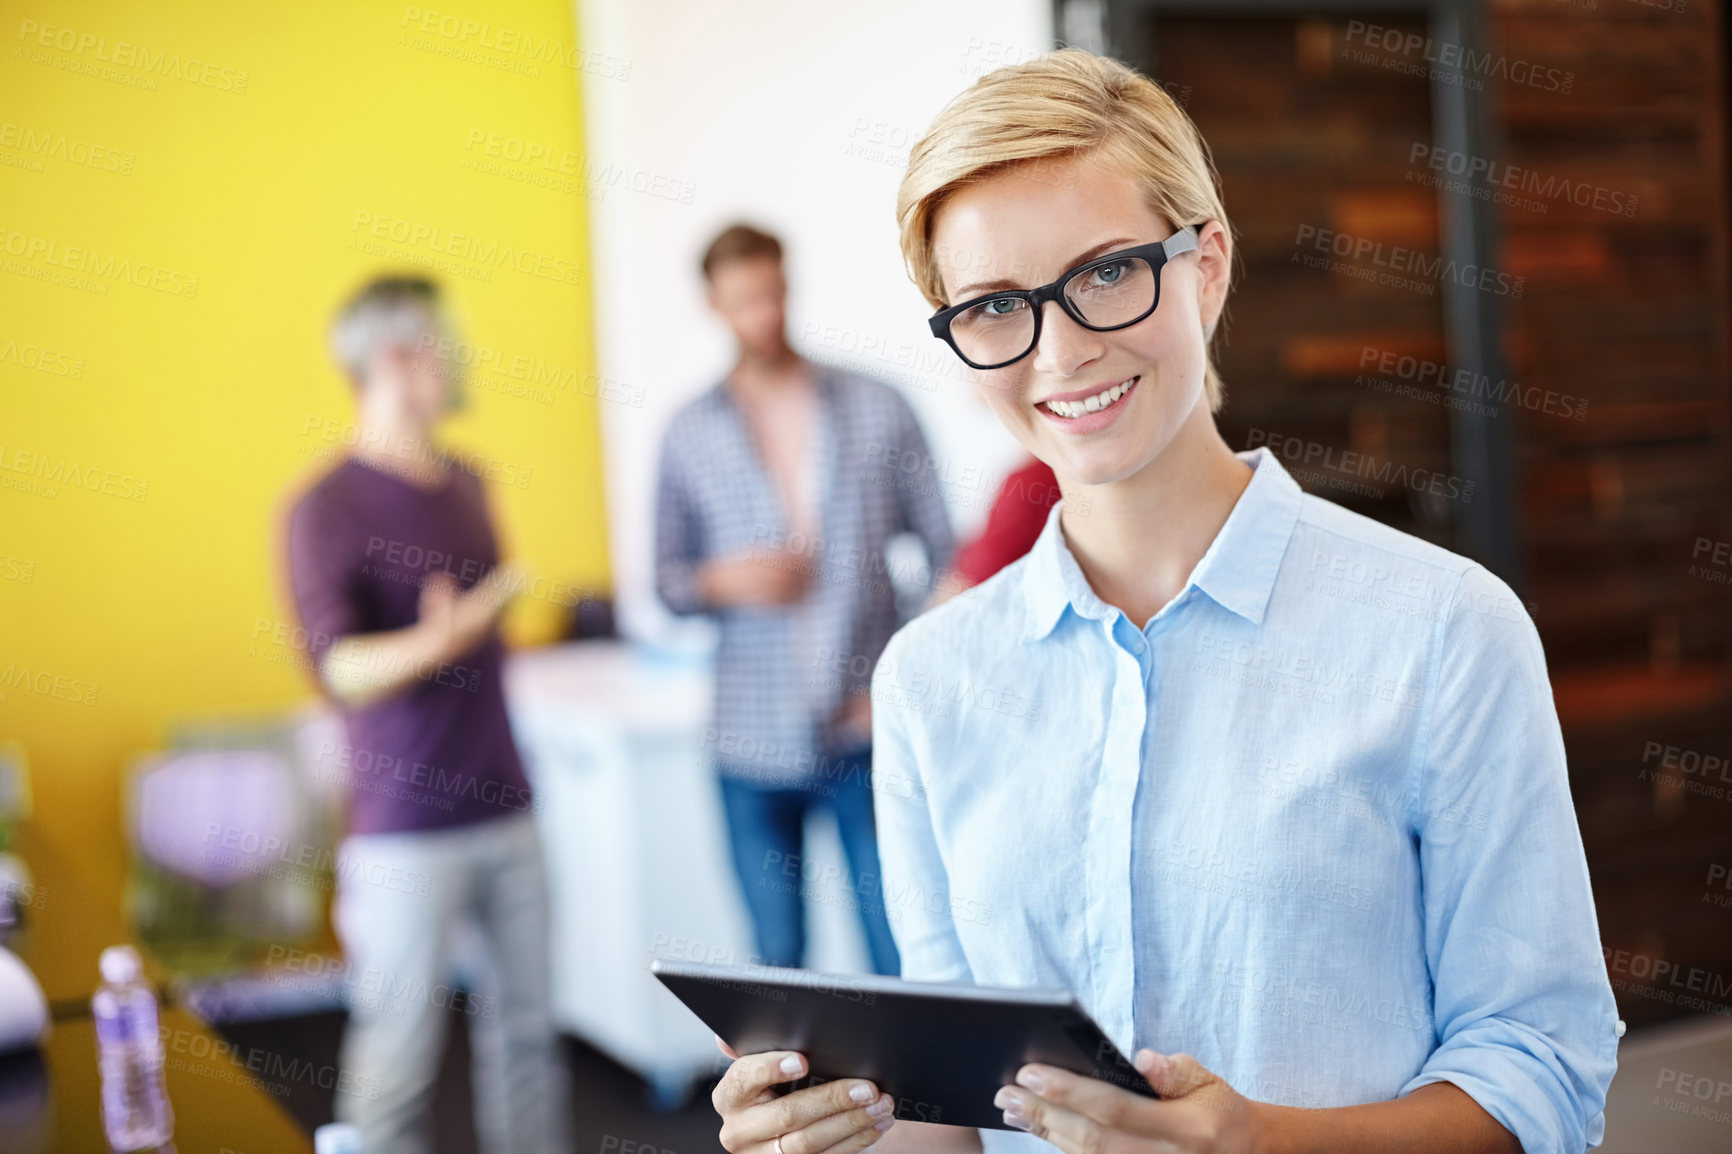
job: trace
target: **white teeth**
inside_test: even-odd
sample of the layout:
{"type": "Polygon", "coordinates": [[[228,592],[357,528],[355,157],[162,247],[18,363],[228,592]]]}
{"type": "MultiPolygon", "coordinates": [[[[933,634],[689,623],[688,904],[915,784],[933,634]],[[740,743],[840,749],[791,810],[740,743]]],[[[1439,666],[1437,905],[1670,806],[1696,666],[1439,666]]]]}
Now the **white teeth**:
{"type": "Polygon", "coordinates": [[[1129,380],[1081,401],[1062,401],[1054,400],[1045,402],[1046,407],[1055,414],[1067,418],[1074,418],[1106,408],[1115,402],[1129,390],[1136,378],[1129,380]]]}

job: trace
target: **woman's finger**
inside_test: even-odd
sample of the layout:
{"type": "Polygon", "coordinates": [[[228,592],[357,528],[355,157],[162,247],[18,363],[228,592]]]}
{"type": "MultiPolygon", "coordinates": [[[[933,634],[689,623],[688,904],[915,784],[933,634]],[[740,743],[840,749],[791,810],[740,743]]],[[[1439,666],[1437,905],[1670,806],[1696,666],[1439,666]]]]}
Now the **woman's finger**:
{"type": "Polygon", "coordinates": [[[791,1150],[789,1136],[831,1116],[862,1111],[881,1096],[873,1083],[858,1079],[844,1079],[802,1089],[753,1107],[745,1113],[751,1116],[749,1125],[753,1133],[768,1140],[782,1135],[784,1154],[815,1154],[822,1148],[809,1146],[791,1150]]]}
{"type": "Polygon", "coordinates": [[[1044,1139],[1070,1154],[1109,1154],[1115,1140],[1124,1137],[1086,1115],[1059,1105],[1025,1089],[1004,1086],[993,1101],[1003,1111],[1006,1124],[1044,1139]]]}
{"type": "MultiPolygon", "coordinates": [[[[784,1154],[816,1154],[821,1147],[795,1142],[796,1135],[821,1120],[855,1111],[861,1120],[855,1128],[870,1128],[877,1116],[868,1117],[863,1110],[880,1096],[873,1083],[857,1079],[836,1080],[778,1096],[760,1095],[772,1085],[796,1076],[789,1074],[780,1062],[753,1062],[760,1055],[752,1055],[734,1063],[729,1072],[751,1063],[753,1067],[724,1093],[723,1087],[734,1080],[726,1075],[713,1098],[723,1119],[722,1144],[731,1151],[741,1151],[760,1142],[770,1143],[781,1136],[784,1154]],[[774,1073],[764,1072],[767,1065],[774,1073]]],[[[772,1052],[769,1056],[772,1060],[783,1052],[772,1052]]]]}
{"type": "Polygon", "coordinates": [[[712,1092],[712,1105],[724,1118],[755,1102],[771,1086],[796,1079],[805,1073],[806,1065],[802,1055],[789,1051],[766,1051],[736,1058],[712,1092]]]}
{"type": "Polygon", "coordinates": [[[874,1102],[820,1119],[802,1129],[781,1135],[782,1154],[827,1154],[830,1150],[840,1154],[865,1148],[883,1136],[893,1122],[894,1098],[882,1093],[874,1102]]]}
{"type": "MultiPolygon", "coordinates": [[[[1158,1104],[1150,1099],[1100,1079],[1084,1076],[1047,1065],[1031,1064],[1019,1070],[1016,1079],[1018,1086],[1031,1091],[1046,1102],[1089,1118],[1108,1129],[1157,1138],[1168,1138],[1167,1127],[1163,1125],[1160,1111],[1147,1108],[1158,1104]]],[[[1133,1070],[1126,1070],[1131,1077],[1142,1078],[1133,1070]]]]}

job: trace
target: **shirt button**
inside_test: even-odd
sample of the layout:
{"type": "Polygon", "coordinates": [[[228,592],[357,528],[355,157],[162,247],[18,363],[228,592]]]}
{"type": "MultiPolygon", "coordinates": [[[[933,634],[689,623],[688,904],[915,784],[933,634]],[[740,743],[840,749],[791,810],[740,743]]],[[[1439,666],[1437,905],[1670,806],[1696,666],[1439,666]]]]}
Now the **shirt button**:
{"type": "Polygon", "coordinates": [[[1620,1038],[1626,1033],[1626,1023],[1620,1018],[1616,1023],[1616,1036],[1620,1038]]]}

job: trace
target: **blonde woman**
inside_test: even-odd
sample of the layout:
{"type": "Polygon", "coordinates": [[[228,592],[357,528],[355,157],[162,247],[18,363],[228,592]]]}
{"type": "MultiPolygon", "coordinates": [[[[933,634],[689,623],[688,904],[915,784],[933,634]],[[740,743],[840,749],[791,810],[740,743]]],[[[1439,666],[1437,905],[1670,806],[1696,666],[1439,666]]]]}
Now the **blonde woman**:
{"type": "Polygon", "coordinates": [[[906,978],[1069,988],[1160,1093],[1157,1101],[1043,1066],[1026,1066],[995,1100],[1012,1130],[965,1130],[900,1120],[875,1086],[850,1079],[774,1097],[769,1087],[805,1072],[799,1054],[738,1055],[713,1096],[732,1154],[846,1154],[883,1139],[884,1148],[1103,1151],[1559,1152],[1599,1143],[1621,1027],[1600,952],[1594,906],[1540,639],[1510,587],[1478,564],[1302,492],[1269,448],[1232,452],[1213,423],[1223,395],[1208,352],[1229,294],[1233,236],[1202,139],[1159,86],[1110,60],[1069,49],[990,74],[949,104],[912,152],[897,203],[904,257],[945,338],[1012,436],[1055,471],[1063,496],[1028,556],[900,630],[874,679],[874,769],[919,787],[876,795],[885,894],[906,978]]]}

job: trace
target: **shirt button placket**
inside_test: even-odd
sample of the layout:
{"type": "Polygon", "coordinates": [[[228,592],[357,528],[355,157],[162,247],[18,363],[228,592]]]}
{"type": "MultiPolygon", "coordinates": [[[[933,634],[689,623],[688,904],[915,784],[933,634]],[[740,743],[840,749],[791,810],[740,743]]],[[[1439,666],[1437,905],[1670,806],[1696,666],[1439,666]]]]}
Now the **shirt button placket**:
{"type": "MultiPolygon", "coordinates": [[[[1143,642],[1141,655],[1128,651],[1117,635],[1122,615],[1109,627],[1113,677],[1097,788],[1091,817],[1087,861],[1090,958],[1085,963],[1095,994],[1093,1007],[1109,1037],[1120,1047],[1129,1045],[1133,1036],[1134,956],[1131,939],[1131,817],[1140,770],[1147,702],[1145,689],[1147,644],[1143,642]]],[[[1130,627],[1133,647],[1141,639],[1140,632],[1130,627]]]]}

